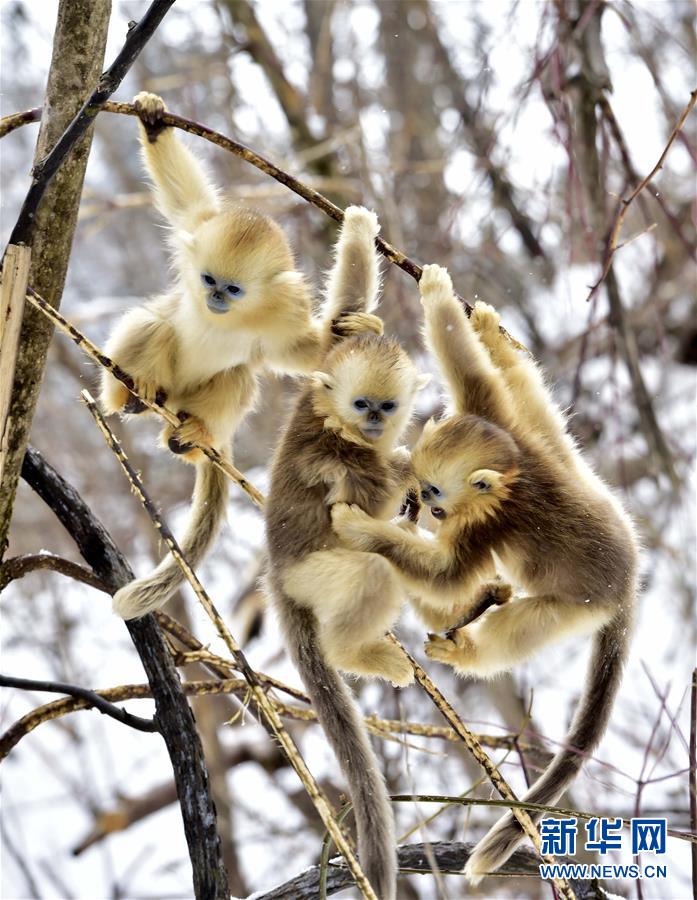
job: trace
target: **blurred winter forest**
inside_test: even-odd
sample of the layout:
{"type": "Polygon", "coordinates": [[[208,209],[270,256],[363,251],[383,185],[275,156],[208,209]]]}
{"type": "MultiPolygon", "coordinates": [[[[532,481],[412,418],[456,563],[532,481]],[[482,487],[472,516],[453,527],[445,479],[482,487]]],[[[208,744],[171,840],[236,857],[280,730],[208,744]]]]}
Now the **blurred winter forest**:
{"type": "MultiPolygon", "coordinates": [[[[579,443],[634,516],[643,542],[643,595],[632,658],[603,744],[559,805],[604,816],[664,815],[675,832],[691,831],[688,789],[691,673],[697,637],[694,546],[695,367],[697,363],[694,173],[697,113],[689,116],[656,176],[628,207],[612,266],[598,289],[618,204],[652,171],[697,83],[694,4],[688,0],[499,0],[495,2],[407,0],[177,0],[112,99],[128,101],[141,89],[161,93],[170,109],[244,143],[340,205],[360,203],[377,210],[385,239],[415,261],[447,265],[459,293],[470,302],[481,297],[501,311],[503,325],[543,363],[579,443]]],[[[16,745],[2,765],[2,897],[150,898],[191,897],[191,867],[165,745],[159,735],[140,733],[91,710],[42,723],[16,745]]],[[[231,895],[266,891],[319,861],[324,828],[278,745],[256,721],[243,692],[192,698],[209,772],[231,895]]],[[[168,284],[168,258],[141,165],[135,119],[103,112],[97,118],[61,311],[100,347],[122,311],[168,284]]],[[[147,681],[130,639],[104,593],[54,572],[34,571],[2,592],[2,672],[101,689],[147,681]]],[[[514,790],[522,793],[563,737],[582,687],[588,642],[576,638],[492,682],[465,681],[431,661],[427,671],[476,733],[514,790]]],[[[80,493],[140,575],[165,549],[78,396],[85,386],[95,391],[97,369],[63,334],[53,335],[30,441],[80,493]]],[[[355,684],[364,714],[438,727],[373,737],[392,793],[493,798],[493,789],[461,742],[443,739],[445,722],[417,686],[401,691],[372,684],[355,684]]],[[[256,583],[263,564],[263,520],[246,496],[233,486],[227,526],[199,575],[256,670],[300,687],[256,583]]],[[[278,218],[291,237],[301,267],[320,292],[337,226],[325,214],[245,162],[195,137],[183,135],[229,193],[278,218]]],[[[43,105],[58,2],[2,3],[2,115],[43,105]]],[[[113,423],[126,452],[175,531],[181,532],[190,499],[192,472],[155,444],[159,425],[154,416],[113,423]]],[[[420,801],[394,803],[400,841],[475,841],[499,816],[497,808],[420,801]]],[[[259,406],[237,433],[235,463],[261,491],[267,487],[267,465],[297,384],[268,376],[259,406]]],[[[37,495],[21,481],[11,524],[8,558],[43,550],[80,562],[73,540],[37,495]]],[[[535,878],[491,877],[475,892],[457,874],[401,876],[399,898],[551,897],[552,888],[535,878]]],[[[432,368],[420,340],[420,307],[414,279],[385,261],[381,315],[424,370],[432,368]]],[[[2,241],[5,246],[28,188],[37,126],[28,123],[2,139],[2,241]]],[[[605,887],[626,898],[682,898],[690,895],[690,841],[671,836],[666,857],[668,881],[614,881],[605,887]]],[[[315,776],[336,804],[345,786],[317,724],[287,716],[285,721],[315,776]]],[[[165,609],[213,652],[229,656],[188,586],[165,609]]],[[[104,67],[109,64],[148,3],[113,2],[104,67]]],[[[1,707],[2,730],[54,696],[6,688],[1,707]]],[[[423,665],[423,629],[405,612],[397,634],[423,665]]],[[[436,385],[422,396],[412,437],[441,404],[436,385]]],[[[189,662],[177,646],[182,680],[216,679],[200,662],[189,662]]],[[[152,716],[152,700],[136,699],[126,707],[141,716],[152,716]]],[[[627,846],[608,860],[632,862],[627,846]]]]}

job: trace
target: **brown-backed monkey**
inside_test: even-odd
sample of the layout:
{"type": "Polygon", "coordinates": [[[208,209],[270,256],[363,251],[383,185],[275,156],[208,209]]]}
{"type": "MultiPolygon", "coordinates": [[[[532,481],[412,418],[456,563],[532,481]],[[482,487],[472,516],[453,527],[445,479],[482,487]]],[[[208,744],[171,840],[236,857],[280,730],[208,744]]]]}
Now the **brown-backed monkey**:
{"type": "MultiPolygon", "coordinates": [[[[422,487],[422,498],[439,524],[434,540],[376,521],[356,506],[334,506],[333,519],[336,532],[349,547],[378,554],[394,566],[424,604],[462,613],[462,597],[470,597],[473,605],[481,595],[481,584],[496,574],[496,564],[526,596],[509,600],[510,591],[500,586],[502,604],[451,637],[431,637],[425,651],[431,658],[446,662],[462,673],[489,677],[528,658],[551,642],[574,634],[593,633],[595,638],[583,696],[561,751],[523,799],[540,804],[555,803],[600,740],[605,730],[629,647],[637,586],[637,546],[632,523],[608,488],[588,467],[566,430],[565,422],[532,360],[520,357],[500,332],[498,314],[485,304],[477,304],[469,320],[454,296],[447,270],[427,265],[420,282],[428,346],[440,364],[452,400],[453,412],[441,421],[428,423],[412,454],[412,468],[422,487]]],[[[505,862],[523,836],[510,812],[478,844],[465,870],[473,884],[505,862]]]]}
{"type": "MultiPolygon", "coordinates": [[[[105,352],[133,377],[138,393],[164,403],[180,415],[180,426],[165,425],[161,443],[197,468],[190,521],[180,546],[189,562],[196,567],[203,558],[224,516],[228,480],[192,443],[207,443],[229,459],[233,432],[254,403],[257,391],[256,372],[263,367],[290,373],[312,373],[322,357],[325,342],[319,321],[312,317],[312,298],[282,230],[273,220],[246,207],[231,205],[221,200],[196,157],[177,138],[174,130],[161,122],[165,107],[160,97],[142,92],[133,100],[140,113],[140,135],[145,163],[153,184],[156,205],[169,224],[175,279],[168,293],[124,314],[107,343],[105,352]]],[[[114,596],[114,610],[125,619],[135,618],[161,606],[184,579],[179,567],[170,555],[148,576],[126,585],[114,596]]],[[[136,413],[145,409],[106,369],[102,374],[101,401],[106,412],[136,413]]],[[[336,327],[344,334],[382,326],[375,317],[365,317],[356,322],[349,317],[336,327]]]]}
{"type": "MultiPolygon", "coordinates": [[[[310,387],[302,393],[276,452],[266,510],[269,569],[266,581],[290,652],[349,785],[357,826],[360,863],[380,900],[395,898],[396,858],[393,818],[386,789],[356,704],[337,671],[383,678],[398,686],[410,683],[414,675],[407,657],[384,636],[397,617],[405,595],[390,565],[380,557],[344,548],[331,530],[330,506],[339,500],[358,504],[380,518],[394,516],[411,484],[407,451],[395,447],[408,422],[415,393],[429,377],[419,376],[398,343],[370,333],[341,341],[328,353],[310,387]]],[[[329,304],[341,309],[358,311],[373,308],[377,291],[377,265],[374,241],[378,228],[376,217],[368,213],[344,230],[329,288],[329,304]]]]}

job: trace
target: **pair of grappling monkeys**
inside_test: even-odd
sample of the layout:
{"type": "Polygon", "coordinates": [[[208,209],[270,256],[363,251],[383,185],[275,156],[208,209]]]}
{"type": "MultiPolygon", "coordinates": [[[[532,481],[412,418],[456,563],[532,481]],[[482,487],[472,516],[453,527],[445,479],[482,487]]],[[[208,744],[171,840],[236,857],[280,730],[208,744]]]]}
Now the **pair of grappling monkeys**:
{"type": "MultiPolygon", "coordinates": [[[[151,93],[137,95],[142,147],[158,207],[170,225],[176,280],[168,293],[128,312],[118,323],[105,351],[133,377],[138,393],[180,411],[180,426],[166,425],[161,442],[197,468],[192,513],[181,548],[194,567],[203,559],[225,512],[228,480],[192,443],[207,443],[228,457],[233,433],[256,399],[258,371],[268,369],[307,376],[277,450],[265,509],[269,559],[266,584],[289,649],[349,785],[357,823],[359,858],[379,900],[396,896],[395,834],[390,803],[358,709],[338,672],[383,679],[402,687],[414,680],[410,661],[386,637],[406,597],[430,631],[448,631],[446,637],[429,636],[425,653],[462,673],[489,677],[533,655],[539,648],[570,634],[594,633],[593,650],[584,693],[562,749],[524,799],[536,804],[554,804],[603,735],[627,653],[636,595],[637,548],[631,522],[615,498],[582,458],[533,361],[512,347],[493,308],[478,302],[469,319],[455,297],[447,270],[426,265],[419,284],[428,347],[442,371],[451,410],[445,418],[427,423],[412,453],[397,445],[409,422],[415,393],[427,382],[373,314],[379,287],[375,240],[379,227],[375,214],[359,206],[346,209],[320,319],[313,316],[310,292],[277,223],[249,209],[224,203],[197,160],[162,121],[164,102],[151,93]],[[419,496],[436,520],[435,535],[424,536],[409,517],[394,519],[406,495],[419,496]],[[466,627],[455,627],[482,604],[494,606],[466,627]],[[521,596],[496,577],[504,571],[521,596]]],[[[169,556],[148,576],[123,587],[114,597],[114,610],[127,620],[161,607],[183,579],[177,563],[169,556]]],[[[464,870],[473,884],[505,862],[523,836],[510,812],[479,842],[464,870]]],[[[145,409],[105,370],[100,398],[107,413],[134,413],[145,409]]]]}

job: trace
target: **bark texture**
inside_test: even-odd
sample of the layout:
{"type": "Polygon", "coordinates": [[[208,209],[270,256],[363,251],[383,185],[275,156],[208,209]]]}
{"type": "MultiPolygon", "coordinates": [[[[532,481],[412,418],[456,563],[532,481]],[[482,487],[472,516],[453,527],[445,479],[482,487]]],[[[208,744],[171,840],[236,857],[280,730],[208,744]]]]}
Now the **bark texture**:
{"type": "MultiPolygon", "coordinates": [[[[74,117],[103,70],[105,47],[111,8],[110,0],[63,0],[59,3],[52,57],[34,160],[34,166],[48,153],[74,117]]],[[[65,282],[93,129],[91,127],[74,148],[46,190],[36,217],[33,233],[30,284],[55,307],[59,306],[65,282]]],[[[8,453],[0,491],[0,558],[6,550],[10,522],[19,475],[43,376],[46,356],[53,329],[44,316],[27,304],[25,308],[9,413],[8,436],[8,453]]]]}

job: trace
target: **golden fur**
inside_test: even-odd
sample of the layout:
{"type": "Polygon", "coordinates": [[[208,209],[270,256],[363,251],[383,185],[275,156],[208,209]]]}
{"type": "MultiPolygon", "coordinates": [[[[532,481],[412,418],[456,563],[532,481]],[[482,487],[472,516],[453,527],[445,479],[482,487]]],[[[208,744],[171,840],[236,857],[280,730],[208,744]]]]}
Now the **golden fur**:
{"type": "MultiPolygon", "coordinates": [[[[595,633],[594,650],[584,696],[564,745],[578,751],[562,750],[527,797],[532,803],[554,803],[603,734],[629,646],[637,582],[637,547],[632,524],[613,495],[583,459],[566,430],[564,418],[554,404],[533,361],[519,356],[500,332],[498,314],[485,304],[477,304],[469,321],[454,296],[448,273],[437,266],[426,266],[420,284],[426,322],[426,342],[442,368],[453,408],[451,416],[427,426],[412,455],[412,468],[422,487],[422,496],[440,523],[433,540],[373,519],[357,506],[337,505],[332,514],[335,531],[350,548],[380,554],[394,566],[416,599],[417,610],[453,623],[475,605],[485,582],[502,570],[525,596],[509,600],[448,637],[431,636],[425,652],[463,673],[489,677],[525,660],[552,642],[571,635],[595,633]]],[[[466,869],[473,883],[506,860],[522,836],[510,813],[477,847],[466,869]]]]}
{"type": "MultiPolygon", "coordinates": [[[[312,297],[303,277],[297,270],[284,231],[271,219],[247,207],[223,202],[197,159],[160,120],[166,106],[158,96],[142,92],[134,100],[141,116],[140,134],[144,160],[153,183],[156,205],[169,224],[175,276],[170,292],[126,313],[117,324],[107,344],[106,353],[133,377],[137,392],[152,400],[158,398],[180,415],[181,424],[164,426],[160,442],[198,469],[190,522],[181,544],[185,556],[194,567],[202,560],[223,518],[227,495],[225,479],[192,443],[207,443],[230,459],[232,437],[242,418],[252,409],[257,395],[257,373],[265,368],[292,373],[312,373],[328,344],[319,320],[312,317],[312,297]],[[210,309],[211,290],[201,280],[207,274],[221,285],[231,283],[244,288],[222,315],[210,309]]],[[[114,597],[114,612],[129,620],[162,606],[183,578],[175,561],[168,556],[153,573],[122,588],[114,597]]],[[[105,412],[141,412],[145,410],[109,372],[102,372],[101,402],[105,412]]],[[[366,316],[345,317],[337,327],[347,335],[370,327],[382,331],[380,320],[366,316]]],[[[326,314],[335,318],[334,306],[326,314]]]]}
{"type": "MultiPolygon", "coordinates": [[[[267,583],[291,655],[303,679],[318,716],[348,782],[356,817],[360,862],[380,900],[394,900],[396,889],[396,862],[393,817],[384,783],[354,700],[337,671],[381,677],[397,685],[409,684],[414,677],[408,658],[384,636],[398,616],[404,594],[391,565],[381,557],[344,548],[331,530],[330,507],[336,501],[358,503],[377,517],[395,516],[408,489],[413,487],[407,450],[394,447],[409,421],[413,396],[423,382],[396,341],[366,333],[338,343],[327,355],[309,387],[301,394],[275,455],[270,490],[265,509],[269,559],[267,583]],[[382,433],[366,434],[369,402],[377,410],[387,403],[390,412],[374,412],[382,433]]],[[[336,263],[329,280],[327,303],[356,314],[375,303],[378,281],[374,239],[378,230],[377,219],[364,211],[347,219],[338,245],[336,263]]]]}

